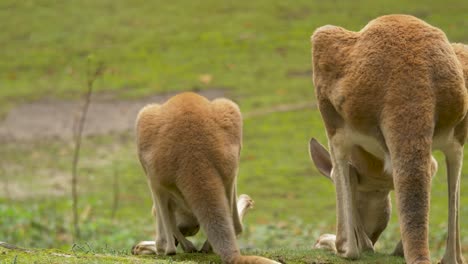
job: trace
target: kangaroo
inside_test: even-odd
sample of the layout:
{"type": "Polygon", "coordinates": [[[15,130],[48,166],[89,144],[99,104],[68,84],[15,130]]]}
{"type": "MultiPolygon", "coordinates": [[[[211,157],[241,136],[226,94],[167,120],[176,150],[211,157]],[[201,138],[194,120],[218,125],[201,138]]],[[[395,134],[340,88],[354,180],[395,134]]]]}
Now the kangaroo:
{"type": "MultiPolygon", "coordinates": [[[[192,216],[175,212],[177,215],[176,219],[178,228],[185,237],[196,235],[199,230],[199,224],[197,220],[192,216]],[[186,227],[191,226],[191,229],[186,227]]],[[[133,246],[131,251],[133,255],[151,255],[158,254],[155,241],[142,241],[137,244],[133,246]]],[[[239,214],[239,218],[241,223],[245,215],[249,209],[253,208],[254,202],[249,196],[245,194],[241,194],[237,201],[237,209],[239,214]]],[[[207,253],[213,252],[209,242],[205,242],[200,252],[207,253]]],[[[176,239],[176,245],[179,243],[176,239]]]]}
{"type": "MultiPolygon", "coordinates": [[[[356,177],[357,183],[353,192],[355,199],[353,206],[353,214],[358,215],[357,220],[363,228],[365,233],[374,246],[381,234],[387,226],[390,219],[392,208],[390,195],[390,191],[394,189],[392,174],[384,170],[384,162],[358,146],[353,146],[350,157],[349,168],[350,177],[356,177]]],[[[311,158],[320,173],[325,176],[333,182],[334,181],[331,175],[332,167],[331,158],[329,153],[324,146],[319,143],[316,139],[312,138],[309,144],[309,150],[311,158]]],[[[324,234],[319,237],[313,248],[330,250],[336,252],[336,236],[332,234],[324,234]]],[[[392,254],[398,256],[404,256],[401,240],[396,246],[392,254]]],[[[432,156],[431,165],[431,175],[434,176],[438,166],[437,162],[432,156]]]]}
{"type": "Polygon", "coordinates": [[[402,242],[401,247],[407,263],[431,264],[428,243],[428,220],[431,178],[437,169],[437,164],[432,157],[432,149],[440,149],[446,157],[449,193],[449,208],[447,246],[441,262],[459,264],[464,262],[461,251],[458,213],[459,207],[460,178],[463,156],[463,146],[467,136],[468,124],[467,113],[468,107],[466,46],[459,44],[451,45],[442,31],[414,17],[406,15],[388,15],[372,20],[359,33],[330,25],[318,28],[312,35],[313,78],[318,107],[326,128],[330,152],[315,153],[318,145],[312,141],[311,154],[319,170],[332,178],[336,188],[337,220],[336,238],[326,236],[322,244],[319,237],[318,245],[334,242],[337,254],[345,258],[356,259],[366,250],[373,251],[373,245],[387,224],[391,208],[388,192],[395,188],[402,242]]]}
{"type": "MultiPolygon", "coordinates": [[[[242,256],[236,242],[236,236],[242,232],[242,226],[236,202],[237,197],[236,180],[242,141],[242,118],[238,106],[230,100],[218,99],[211,101],[194,93],[181,93],[171,98],[163,105],[154,104],[146,106],[139,112],[136,123],[137,145],[139,159],[146,174],[153,200],[153,213],[156,219],[156,235],[155,246],[156,252],[171,255],[176,254],[176,240],[185,252],[196,252],[197,248],[185,237],[196,234],[201,227],[207,235],[207,241],[203,246],[202,251],[209,252],[211,248],[220,256],[223,263],[279,263],[272,260],[256,256],[242,256]]],[[[242,205],[241,216],[249,205],[242,205]]],[[[244,196],[241,200],[241,204],[250,199],[244,196]]]]}

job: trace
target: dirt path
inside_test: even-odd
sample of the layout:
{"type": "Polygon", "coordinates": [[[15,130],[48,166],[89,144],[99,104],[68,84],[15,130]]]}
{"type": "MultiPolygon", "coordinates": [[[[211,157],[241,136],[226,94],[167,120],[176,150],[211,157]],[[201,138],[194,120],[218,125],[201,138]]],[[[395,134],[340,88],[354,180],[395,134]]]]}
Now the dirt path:
{"type": "MultiPolygon", "coordinates": [[[[0,142],[37,140],[42,139],[70,139],[73,134],[75,121],[81,109],[83,102],[77,101],[49,100],[42,100],[35,102],[21,105],[11,110],[3,121],[0,121],[0,142]]],[[[95,135],[102,135],[114,132],[124,132],[133,129],[136,116],[139,110],[148,103],[162,103],[176,93],[168,93],[163,95],[159,94],[139,99],[131,100],[118,100],[101,96],[93,96],[84,129],[84,136],[95,135]]],[[[312,101],[300,102],[301,103],[279,105],[264,109],[260,109],[243,114],[245,119],[280,112],[292,111],[316,107],[312,101]]],[[[225,91],[221,90],[206,90],[198,93],[208,98],[212,99],[225,96],[225,91]]]]}
{"type": "MultiPolygon", "coordinates": [[[[77,116],[81,110],[83,102],[77,101],[49,100],[42,100],[35,102],[21,105],[11,110],[3,121],[0,121],[0,142],[17,141],[57,138],[62,139],[70,139],[73,134],[73,128],[77,116]]],[[[141,108],[147,104],[152,103],[159,103],[163,102],[176,93],[168,93],[163,95],[159,94],[139,99],[131,100],[118,100],[97,95],[93,97],[89,110],[84,130],[84,135],[98,135],[107,134],[113,132],[121,132],[133,129],[136,115],[141,108]]],[[[199,93],[210,99],[225,96],[225,91],[221,90],[206,90],[199,93]]]]}

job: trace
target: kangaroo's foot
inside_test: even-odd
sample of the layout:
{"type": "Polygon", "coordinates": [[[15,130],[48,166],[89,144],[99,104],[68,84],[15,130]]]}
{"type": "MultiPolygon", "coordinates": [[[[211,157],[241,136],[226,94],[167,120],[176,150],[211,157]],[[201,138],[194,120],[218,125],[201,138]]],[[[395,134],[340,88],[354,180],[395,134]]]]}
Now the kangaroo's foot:
{"type": "Polygon", "coordinates": [[[237,207],[239,215],[240,220],[242,221],[244,217],[248,210],[253,208],[254,206],[254,202],[250,197],[249,195],[245,194],[241,194],[238,199],[237,202],[237,207]]]}
{"type": "Polygon", "coordinates": [[[330,234],[322,234],[317,240],[313,247],[313,248],[318,249],[323,249],[332,251],[336,253],[337,252],[336,247],[336,235],[330,234]]]}
{"type": "Polygon", "coordinates": [[[157,254],[156,244],[155,241],[142,241],[132,247],[131,253],[134,255],[152,255],[157,254]]]}

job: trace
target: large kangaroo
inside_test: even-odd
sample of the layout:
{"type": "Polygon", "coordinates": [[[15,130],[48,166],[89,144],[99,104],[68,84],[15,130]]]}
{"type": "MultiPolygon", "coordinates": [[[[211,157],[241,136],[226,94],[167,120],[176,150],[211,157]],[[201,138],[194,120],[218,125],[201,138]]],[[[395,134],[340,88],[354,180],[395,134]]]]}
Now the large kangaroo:
{"type": "Polygon", "coordinates": [[[395,189],[398,208],[403,250],[407,263],[430,263],[428,243],[428,218],[430,199],[431,176],[435,173],[437,166],[431,155],[432,149],[440,149],[446,157],[449,192],[449,209],[447,247],[441,263],[459,264],[464,262],[461,252],[458,214],[459,206],[460,177],[463,157],[463,148],[467,135],[467,124],[468,95],[466,86],[468,58],[467,47],[460,44],[451,45],[442,31],[414,17],[405,15],[380,16],[358,32],[351,32],[340,27],[326,26],[317,29],[312,36],[313,52],[313,76],[318,104],[327,131],[331,160],[327,162],[326,155],[315,156],[320,171],[325,174],[330,173],[336,188],[337,213],[336,252],[346,258],[357,259],[363,250],[373,250],[373,244],[387,224],[390,206],[388,195],[390,189],[395,189]],[[380,210],[377,216],[373,216],[375,209],[380,210]]]}
{"type": "MultiPolygon", "coordinates": [[[[163,105],[148,105],[141,110],[137,118],[136,126],[138,155],[143,168],[146,174],[153,199],[153,212],[156,218],[157,232],[155,244],[156,251],[167,255],[176,254],[176,241],[180,244],[185,252],[193,252],[197,251],[192,243],[184,237],[198,233],[200,224],[208,237],[202,251],[209,251],[211,247],[221,258],[224,263],[278,263],[265,258],[254,256],[241,256],[236,240],[236,235],[242,232],[240,216],[237,205],[236,181],[242,138],[242,117],[237,105],[226,99],[217,99],[210,102],[205,98],[193,93],[182,93],[171,98],[163,105]]],[[[242,203],[248,200],[244,195],[240,205],[241,212],[249,206],[242,203]]]]}

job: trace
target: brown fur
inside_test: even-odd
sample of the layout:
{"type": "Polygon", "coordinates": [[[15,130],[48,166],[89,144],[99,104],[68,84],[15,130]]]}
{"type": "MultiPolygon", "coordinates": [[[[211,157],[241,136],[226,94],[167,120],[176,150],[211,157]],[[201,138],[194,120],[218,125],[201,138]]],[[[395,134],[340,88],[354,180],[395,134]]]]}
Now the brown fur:
{"type": "Polygon", "coordinates": [[[468,87],[468,45],[466,45],[459,43],[452,43],[452,47],[455,52],[460,63],[462,67],[464,75],[465,82],[465,86],[466,84],[468,87]]]}
{"type": "MultiPolygon", "coordinates": [[[[357,215],[365,233],[374,246],[389,221],[392,207],[390,197],[390,191],[394,189],[392,176],[389,172],[385,171],[383,162],[359,146],[354,146],[351,154],[349,163],[350,175],[356,178],[356,185],[354,190],[355,200],[353,213],[357,215]]],[[[319,143],[315,139],[311,139],[309,147],[311,157],[314,163],[322,174],[333,181],[331,177],[332,166],[330,155],[326,149],[319,143]]],[[[332,234],[324,234],[319,238],[314,246],[316,248],[323,248],[336,251],[335,243],[336,237],[331,239],[332,234]]],[[[400,241],[395,248],[393,255],[403,256],[402,246],[400,241]]],[[[437,169],[437,162],[432,158],[431,173],[434,176],[437,169]]]]}
{"type": "Polygon", "coordinates": [[[449,226],[446,252],[442,263],[463,263],[460,246],[458,222],[459,182],[464,143],[466,138],[467,122],[468,96],[464,78],[459,47],[451,45],[442,31],[412,16],[400,15],[380,16],[358,32],[352,32],[339,27],[327,26],[317,29],[312,36],[313,50],[313,70],[317,101],[328,135],[333,168],[332,175],[337,191],[337,231],[336,246],[338,254],[350,258],[358,258],[362,250],[373,250],[372,242],[380,231],[374,236],[366,232],[352,201],[360,200],[357,192],[358,178],[349,167],[348,162],[358,167],[363,163],[355,164],[360,155],[367,160],[379,160],[382,165],[367,169],[375,172],[373,178],[385,178],[379,167],[389,168],[389,175],[393,175],[393,184],[395,188],[405,257],[408,263],[430,263],[428,244],[428,215],[432,167],[431,156],[432,149],[441,149],[447,158],[450,202],[449,207],[449,226]]]}
{"type": "Polygon", "coordinates": [[[236,181],[242,137],[242,118],[238,106],[227,99],[218,99],[210,102],[205,98],[193,93],[183,93],[171,98],[164,105],[149,105],[142,109],[138,116],[136,125],[138,154],[142,165],[146,173],[154,202],[153,211],[157,220],[156,249],[158,253],[175,254],[176,248],[176,239],[180,243],[185,252],[196,252],[195,246],[184,237],[196,233],[201,225],[207,235],[209,243],[205,243],[202,250],[209,251],[212,245],[214,252],[219,254],[224,263],[277,263],[271,260],[254,256],[241,256],[236,241],[236,235],[243,231],[236,203],[236,181]]]}

